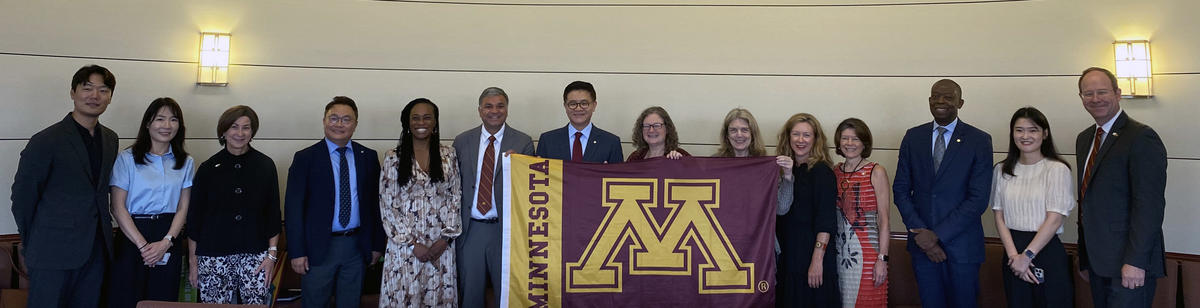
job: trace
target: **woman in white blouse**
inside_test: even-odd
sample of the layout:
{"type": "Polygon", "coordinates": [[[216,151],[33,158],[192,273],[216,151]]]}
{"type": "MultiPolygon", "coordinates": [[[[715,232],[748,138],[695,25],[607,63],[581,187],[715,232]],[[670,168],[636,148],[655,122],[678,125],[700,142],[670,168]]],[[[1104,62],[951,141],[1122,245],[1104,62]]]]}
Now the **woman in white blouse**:
{"type": "Polygon", "coordinates": [[[1010,122],[1009,150],[1006,158],[995,166],[993,176],[992,202],[998,231],[1005,249],[1003,272],[1005,291],[1009,307],[1073,307],[1073,290],[1067,255],[1059,238],[1064,220],[1075,205],[1073,181],[1070,168],[1055,150],[1050,128],[1046,117],[1034,107],[1024,107],[1016,111],[1010,122]]]}

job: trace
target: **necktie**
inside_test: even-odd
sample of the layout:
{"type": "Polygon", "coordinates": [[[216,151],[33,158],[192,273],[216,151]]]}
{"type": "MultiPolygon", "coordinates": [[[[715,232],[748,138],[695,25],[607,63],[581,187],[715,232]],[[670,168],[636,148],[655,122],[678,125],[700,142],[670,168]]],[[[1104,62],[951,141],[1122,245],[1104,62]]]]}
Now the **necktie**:
{"type": "Polygon", "coordinates": [[[1080,185],[1080,201],[1087,192],[1087,188],[1094,170],[1093,169],[1097,158],[1098,152],[1102,144],[1102,138],[1105,132],[1101,127],[1097,127],[1092,147],[1089,153],[1088,160],[1085,167],[1085,173],[1081,184],[1080,185]]]}
{"type": "Polygon", "coordinates": [[[350,221],[351,201],[350,186],[349,165],[346,156],[347,147],[340,147],[335,150],[339,153],[340,162],[339,171],[339,208],[338,221],[342,227],[346,227],[350,221]]]}
{"type": "Polygon", "coordinates": [[[582,147],[581,138],[583,136],[582,132],[575,132],[574,137],[575,135],[572,151],[572,156],[571,160],[574,162],[581,162],[583,158],[583,151],[582,147]]]}
{"type": "Polygon", "coordinates": [[[946,145],[945,141],[943,137],[947,130],[945,127],[937,127],[937,136],[935,141],[933,153],[934,164],[934,168],[935,174],[938,169],[943,158],[946,149],[946,145]]]}
{"type": "Polygon", "coordinates": [[[477,208],[481,215],[486,215],[492,206],[491,202],[493,198],[492,192],[495,169],[494,168],[495,158],[494,149],[495,135],[488,137],[488,145],[485,151],[481,168],[479,172],[480,180],[477,192],[477,208]]]}

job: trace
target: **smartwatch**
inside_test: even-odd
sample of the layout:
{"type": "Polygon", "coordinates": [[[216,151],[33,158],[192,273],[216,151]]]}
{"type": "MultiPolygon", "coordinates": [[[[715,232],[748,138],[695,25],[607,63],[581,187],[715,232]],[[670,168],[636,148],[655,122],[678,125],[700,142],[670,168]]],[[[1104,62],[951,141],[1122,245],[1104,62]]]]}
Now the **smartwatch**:
{"type": "Polygon", "coordinates": [[[1029,258],[1032,259],[1036,256],[1036,255],[1037,254],[1032,251],[1027,249],[1027,250],[1024,251],[1024,255],[1029,258]]]}

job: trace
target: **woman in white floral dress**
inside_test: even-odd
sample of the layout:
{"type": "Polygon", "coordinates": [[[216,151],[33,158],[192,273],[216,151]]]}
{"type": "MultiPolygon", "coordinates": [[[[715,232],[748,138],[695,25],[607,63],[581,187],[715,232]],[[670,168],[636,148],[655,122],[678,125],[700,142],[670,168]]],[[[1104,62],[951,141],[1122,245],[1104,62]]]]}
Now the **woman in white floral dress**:
{"type": "Polygon", "coordinates": [[[403,130],[398,148],[390,150],[386,155],[380,181],[380,206],[384,228],[389,239],[384,265],[380,307],[453,307],[457,304],[455,259],[452,239],[461,233],[461,220],[459,214],[460,188],[456,155],[452,147],[439,145],[437,106],[427,99],[419,98],[409,103],[403,110],[401,119],[403,130]]]}

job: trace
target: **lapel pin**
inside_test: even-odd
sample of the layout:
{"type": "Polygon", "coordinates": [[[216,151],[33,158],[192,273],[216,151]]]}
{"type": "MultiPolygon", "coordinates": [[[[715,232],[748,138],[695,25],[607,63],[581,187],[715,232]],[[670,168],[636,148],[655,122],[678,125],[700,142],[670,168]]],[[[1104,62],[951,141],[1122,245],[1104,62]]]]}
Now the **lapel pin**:
{"type": "Polygon", "coordinates": [[[955,141],[956,143],[960,143],[963,141],[960,139],[956,139],[955,141]]]}
{"type": "Polygon", "coordinates": [[[1118,137],[1118,133],[1114,132],[1113,131],[1112,136],[1116,137],[1117,135],[1118,137]]]}
{"type": "Polygon", "coordinates": [[[596,144],[599,142],[594,140],[592,140],[594,141],[591,143],[596,144]]]}
{"type": "Polygon", "coordinates": [[[221,164],[219,163],[217,164],[215,164],[214,167],[220,167],[221,164]]]}

